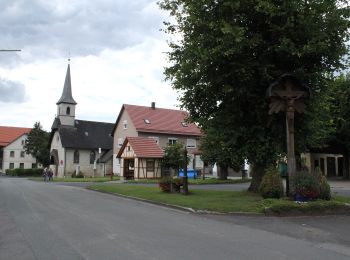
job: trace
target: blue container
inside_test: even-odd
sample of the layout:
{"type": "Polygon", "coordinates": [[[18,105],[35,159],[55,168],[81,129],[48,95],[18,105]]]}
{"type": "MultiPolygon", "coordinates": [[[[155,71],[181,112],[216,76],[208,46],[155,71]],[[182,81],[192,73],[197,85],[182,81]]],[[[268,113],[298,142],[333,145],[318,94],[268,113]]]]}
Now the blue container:
{"type": "MultiPolygon", "coordinates": [[[[187,177],[193,179],[197,178],[197,172],[194,170],[187,170],[187,177]]],[[[185,171],[181,170],[179,172],[179,177],[184,177],[184,172],[185,171]]]]}

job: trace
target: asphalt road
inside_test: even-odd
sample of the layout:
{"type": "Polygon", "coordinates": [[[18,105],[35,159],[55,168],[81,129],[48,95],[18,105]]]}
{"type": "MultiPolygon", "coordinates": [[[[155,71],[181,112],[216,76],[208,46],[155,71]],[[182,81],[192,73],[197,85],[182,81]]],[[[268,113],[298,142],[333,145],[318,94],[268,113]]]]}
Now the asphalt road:
{"type": "Polygon", "coordinates": [[[350,259],[350,241],[348,235],[350,217],[342,216],[337,217],[333,216],[318,218],[285,218],[197,215],[163,207],[92,191],[77,187],[30,181],[24,179],[0,178],[0,259],[350,259]]]}

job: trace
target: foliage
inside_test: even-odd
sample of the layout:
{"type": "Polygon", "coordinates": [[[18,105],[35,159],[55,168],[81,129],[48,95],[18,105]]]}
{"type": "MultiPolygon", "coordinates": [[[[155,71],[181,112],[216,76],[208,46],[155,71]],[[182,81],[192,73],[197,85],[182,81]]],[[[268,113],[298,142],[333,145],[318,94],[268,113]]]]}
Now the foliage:
{"type": "Polygon", "coordinates": [[[168,177],[164,177],[160,179],[158,183],[159,184],[159,188],[164,192],[180,192],[180,190],[183,185],[183,179],[181,178],[174,178],[168,177]]]}
{"type": "Polygon", "coordinates": [[[313,173],[318,182],[320,189],[320,193],[318,198],[322,200],[330,200],[331,198],[331,191],[330,186],[328,183],[327,179],[323,174],[320,167],[316,167],[315,171],[313,173]]]}
{"type": "MultiPolygon", "coordinates": [[[[181,143],[175,143],[174,145],[170,145],[165,148],[164,152],[164,156],[162,162],[162,166],[165,167],[173,168],[174,169],[178,172],[179,168],[183,168],[184,162],[184,152],[185,146],[181,143]]],[[[189,162],[189,158],[187,155],[187,163],[189,162]]]]}
{"type": "Polygon", "coordinates": [[[84,175],[82,171],[79,171],[79,173],[77,175],[76,172],[73,172],[71,175],[70,173],[72,179],[73,178],[84,178],[84,175]]]}
{"type": "Polygon", "coordinates": [[[294,196],[298,195],[306,197],[310,199],[315,199],[319,197],[320,191],[320,186],[316,176],[306,171],[302,172],[297,172],[291,179],[292,187],[291,192],[292,196],[294,196]]]}
{"type": "MultiPolygon", "coordinates": [[[[239,166],[246,157],[254,167],[252,186],[256,187],[265,169],[285,147],[285,119],[283,114],[269,116],[267,112],[269,103],[266,97],[266,90],[271,83],[286,73],[292,73],[311,88],[314,92],[321,92],[326,86],[326,79],[336,70],[345,66],[344,58],[348,51],[345,43],[349,38],[349,21],[350,11],[347,1],[338,0],[322,1],[306,1],[292,0],[284,1],[262,0],[213,1],[209,0],[160,0],[160,7],[169,11],[175,22],[165,22],[165,32],[175,39],[169,43],[171,50],[168,54],[170,64],[165,70],[166,79],[172,82],[173,87],[183,95],[179,98],[183,108],[189,111],[191,120],[197,123],[207,133],[208,147],[214,147],[214,150],[206,149],[207,157],[212,161],[224,162],[229,166],[239,166]]],[[[305,143],[309,117],[297,115],[295,133],[299,145],[305,143]]],[[[314,138],[317,142],[323,138],[324,134],[320,134],[320,138],[314,138]]],[[[313,129],[317,129],[315,122],[313,129]]]]}
{"type": "Polygon", "coordinates": [[[6,175],[10,176],[25,177],[29,177],[42,176],[43,171],[44,170],[39,168],[27,169],[18,168],[14,169],[7,169],[6,171],[6,175]]]}
{"type": "Polygon", "coordinates": [[[284,215],[293,214],[296,212],[300,214],[317,214],[319,215],[327,213],[332,214],[336,213],[338,209],[347,209],[349,214],[349,208],[344,204],[350,202],[350,198],[341,197],[337,197],[329,201],[313,201],[303,204],[298,204],[293,201],[286,199],[264,199],[259,195],[254,193],[238,191],[226,191],[194,189],[191,190],[191,196],[183,196],[177,193],[168,194],[159,191],[158,187],[146,187],[138,185],[113,184],[103,185],[94,185],[89,187],[90,189],[133,197],[165,204],[195,209],[228,213],[229,212],[239,212],[262,213],[268,214],[268,212],[284,215]]]}
{"type": "Polygon", "coordinates": [[[49,165],[50,163],[50,153],[49,142],[50,134],[42,129],[40,122],[35,122],[34,126],[30,132],[29,133],[27,138],[25,142],[24,148],[26,152],[36,158],[37,162],[45,166],[49,165]]]}
{"type": "Polygon", "coordinates": [[[282,180],[278,171],[278,169],[271,167],[266,171],[259,188],[259,191],[263,198],[276,198],[278,199],[283,196],[284,189],[282,180]]]}
{"type": "Polygon", "coordinates": [[[166,192],[171,192],[171,186],[173,182],[172,178],[170,177],[164,177],[159,180],[159,189],[160,187],[161,191],[166,192]]]}

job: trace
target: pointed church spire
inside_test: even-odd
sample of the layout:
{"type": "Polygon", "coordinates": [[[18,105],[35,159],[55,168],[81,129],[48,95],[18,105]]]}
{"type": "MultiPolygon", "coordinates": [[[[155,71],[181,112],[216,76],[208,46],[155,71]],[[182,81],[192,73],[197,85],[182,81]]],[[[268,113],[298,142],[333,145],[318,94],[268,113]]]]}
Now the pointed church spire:
{"type": "MultiPolygon", "coordinates": [[[[71,83],[70,69],[70,65],[68,62],[68,66],[65,79],[64,86],[61,98],[59,100],[56,104],[58,105],[62,103],[72,104],[76,105],[77,104],[75,100],[74,100],[72,96],[71,83]]],[[[70,60],[71,59],[67,60],[70,61],[70,60]]]]}

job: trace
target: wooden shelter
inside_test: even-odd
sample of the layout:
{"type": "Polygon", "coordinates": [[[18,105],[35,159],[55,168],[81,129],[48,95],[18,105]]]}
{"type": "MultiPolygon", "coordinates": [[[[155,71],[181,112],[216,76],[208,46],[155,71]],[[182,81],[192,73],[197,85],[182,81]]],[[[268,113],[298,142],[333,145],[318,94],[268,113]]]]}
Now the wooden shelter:
{"type": "Polygon", "coordinates": [[[150,138],[138,137],[127,137],[124,142],[117,156],[119,158],[121,158],[121,177],[125,179],[137,179],[160,178],[161,176],[161,161],[164,155],[164,152],[154,139],[150,138]]]}

